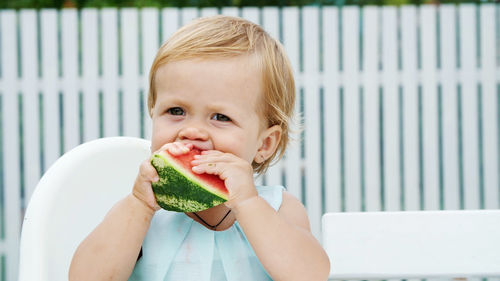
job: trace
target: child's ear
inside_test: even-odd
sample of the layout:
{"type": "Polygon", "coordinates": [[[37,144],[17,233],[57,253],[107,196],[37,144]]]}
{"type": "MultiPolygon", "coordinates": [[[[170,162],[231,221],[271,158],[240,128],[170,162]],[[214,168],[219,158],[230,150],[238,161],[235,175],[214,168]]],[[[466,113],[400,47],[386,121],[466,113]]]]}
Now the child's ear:
{"type": "Polygon", "coordinates": [[[277,148],[281,138],[282,130],[279,125],[274,125],[261,133],[260,140],[260,145],[255,156],[254,161],[259,164],[271,157],[277,148]]]}

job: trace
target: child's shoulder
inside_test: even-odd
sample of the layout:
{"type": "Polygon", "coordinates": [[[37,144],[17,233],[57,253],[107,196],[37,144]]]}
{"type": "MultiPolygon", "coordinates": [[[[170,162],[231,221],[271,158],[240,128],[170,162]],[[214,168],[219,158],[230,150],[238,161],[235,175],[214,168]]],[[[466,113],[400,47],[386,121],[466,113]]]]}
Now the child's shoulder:
{"type": "Polygon", "coordinates": [[[287,191],[282,191],[282,203],[278,213],[288,221],[300,227],[310,231],[310,225],[309,220],[306,209],[299,199],[287,191]]]}

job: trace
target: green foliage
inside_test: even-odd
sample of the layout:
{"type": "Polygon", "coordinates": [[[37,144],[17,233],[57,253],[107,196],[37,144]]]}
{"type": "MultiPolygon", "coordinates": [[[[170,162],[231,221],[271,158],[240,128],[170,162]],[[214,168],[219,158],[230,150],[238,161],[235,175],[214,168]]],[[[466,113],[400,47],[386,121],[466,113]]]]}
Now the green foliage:
{"type": "Polygon", "coordinates": [[[416,5],[432,3],[438,4],[443,3],[485,3],[489,2],[494,4],[495,0],[0,0],[0,9],[15,9],[32,8],[36,9],[47,8],[59,8],[72,7],[81,8],[94,7],[98,8],[109,7],[206,7],[223,7],[232,6],[239,7],[254,6],[258,7],[269,6],[295,6],[318,5],[392,5],[397,6],[411,4],[416,5]]]}
{"type": "Polygon", "coordinates": [[[4,9],[8,8],[12,9],[27,8],[33,8],[37,9],[44,8],[61,8],[63,5],[65,1],[63,0],[0,0],[0,8],[4,9]]]}

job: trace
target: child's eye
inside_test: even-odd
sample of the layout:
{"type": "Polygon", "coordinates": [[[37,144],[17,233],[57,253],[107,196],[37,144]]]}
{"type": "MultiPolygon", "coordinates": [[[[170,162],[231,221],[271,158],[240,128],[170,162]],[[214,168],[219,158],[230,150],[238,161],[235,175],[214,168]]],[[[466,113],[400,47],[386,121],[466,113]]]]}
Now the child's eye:
{"type": "Polygon", "coordinates": [[[178,107],[172,107],[167,110],[167,114],[168,113],[172,115],[184,115],[184,110],[182,108],[178,107]]]}
{"type": "Polygon", "coordinates": [[[212,116],[212,120],[216,120],[219,121],[227,122],[231,121],[231,119],[225,115],[223,114],[217,113],[212,116]]]}

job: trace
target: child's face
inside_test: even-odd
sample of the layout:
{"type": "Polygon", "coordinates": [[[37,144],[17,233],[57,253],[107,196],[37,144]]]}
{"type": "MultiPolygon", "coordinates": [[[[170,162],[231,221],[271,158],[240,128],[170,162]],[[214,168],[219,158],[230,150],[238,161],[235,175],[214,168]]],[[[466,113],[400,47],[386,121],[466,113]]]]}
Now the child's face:
{"type": "Polygon", "coordinates": [[[171,62],[160,67],[156,74],[156,82],[157,98],[152,113],[153,128],[152,137],[152,151],[158,150],[163,144],[176,141],[191,143],[196,147],[202,150],[217,150],[233,154],[252,163],[258,149],[262,144],[265,128],[263,118],[259,114],[263,88],[261,71],[251,57],[244,56],[227,58],[213,59],[193,59],[171,62]]]}

